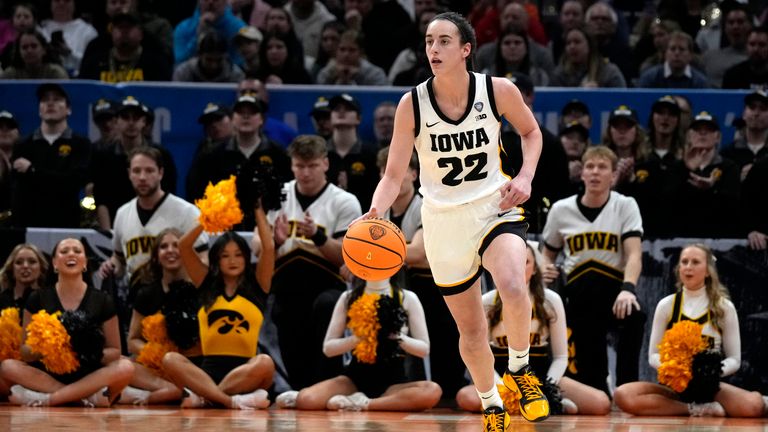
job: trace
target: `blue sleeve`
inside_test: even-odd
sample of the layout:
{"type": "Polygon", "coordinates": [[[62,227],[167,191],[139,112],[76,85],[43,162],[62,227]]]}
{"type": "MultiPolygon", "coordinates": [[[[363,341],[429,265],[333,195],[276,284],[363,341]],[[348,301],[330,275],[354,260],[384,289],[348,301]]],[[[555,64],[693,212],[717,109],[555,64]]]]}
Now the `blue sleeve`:
{"type": "Polygon", "coordinates": [[[193,57],[196,53],[197,35],[197,25],[199,13],[197,10],[193,16],[179,23],[174,31],[174,58],[177,65],[193,57]]]}

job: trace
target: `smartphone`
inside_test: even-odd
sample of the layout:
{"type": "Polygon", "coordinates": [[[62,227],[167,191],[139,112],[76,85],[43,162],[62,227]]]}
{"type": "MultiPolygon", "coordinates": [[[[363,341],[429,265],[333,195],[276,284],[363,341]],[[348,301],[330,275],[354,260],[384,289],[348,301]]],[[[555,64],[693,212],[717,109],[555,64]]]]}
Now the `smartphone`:
{"type": "Polygon", "coordinates": [[[63,31],[62,30],[58,30],[51,33],[51,44],[63,44],[64,42],[63,35],[63,31]]]}

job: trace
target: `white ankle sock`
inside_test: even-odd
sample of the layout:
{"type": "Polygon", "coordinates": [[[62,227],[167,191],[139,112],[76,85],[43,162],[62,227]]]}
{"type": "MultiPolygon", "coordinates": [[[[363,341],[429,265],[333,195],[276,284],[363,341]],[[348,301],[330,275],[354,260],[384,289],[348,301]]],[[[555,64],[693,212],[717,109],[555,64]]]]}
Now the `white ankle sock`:
{"type": "Polygon", "coordinates": [[[509,358],[508,363],[508,367],[511,372],[516,372],[529,363],[529,348],[527,348],[523,351],[517,351],[508,346],[509,358]]]}
{"type": "Polygon", "coordinates": [[[480,398],[482,404],[483,410],[493,406],[504,408],[503,402],[500,396],[496,385],[493,385],[490,391],[484,392],[479,391],[476,387],[477,394],[480,398]]]}

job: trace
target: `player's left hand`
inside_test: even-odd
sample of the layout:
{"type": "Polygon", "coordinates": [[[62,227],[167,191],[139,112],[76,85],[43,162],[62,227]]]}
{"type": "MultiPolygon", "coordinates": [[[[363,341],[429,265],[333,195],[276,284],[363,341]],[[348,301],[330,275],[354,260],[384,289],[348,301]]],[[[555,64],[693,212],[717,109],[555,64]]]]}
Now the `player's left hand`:
{"type": "Polygon", "coordinates": [[[304,220],[297,222],[297,234],[304,237],[309,238],[313,237],[317,233],[318,227],[309,212],[305,212],[304,220]]]}
{"type": "Polygon", "coordinates": [[[502,199],[500,203],[500,210],[508,210],[518,206],[524,203],[529,199],[531,191],[531,180],[518,175],[514,178],[503,185],[500,190],[502,199]]]}
{"type": "Polygon", "coordinates": [[[617,319],[623,319],[632,314],[634,308],[640,311],[640,306],[635,295],[628,291],[622,290],[617,297],[614,303],[612,310],[617,319]]]}

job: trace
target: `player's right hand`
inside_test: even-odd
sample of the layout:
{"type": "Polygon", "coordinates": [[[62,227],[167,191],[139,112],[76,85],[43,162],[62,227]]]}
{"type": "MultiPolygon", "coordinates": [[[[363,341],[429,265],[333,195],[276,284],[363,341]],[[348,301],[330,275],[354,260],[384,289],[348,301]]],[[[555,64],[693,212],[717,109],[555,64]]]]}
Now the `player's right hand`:
{"type": "Polygon", "coordinates": [[[373,206],[369,211],[365,213],[361,216],[352,221],[349,225],[350,226],[351,226],[358,222],[362,220],[378,218],[379,217],[377,209],[373,206]]]}

